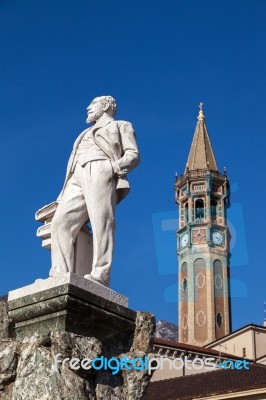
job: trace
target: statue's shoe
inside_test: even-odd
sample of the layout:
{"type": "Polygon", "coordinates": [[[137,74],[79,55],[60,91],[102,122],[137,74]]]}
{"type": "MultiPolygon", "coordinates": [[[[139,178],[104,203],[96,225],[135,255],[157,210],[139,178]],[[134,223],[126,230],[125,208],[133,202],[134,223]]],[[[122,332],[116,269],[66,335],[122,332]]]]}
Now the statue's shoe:
{"type": "Polygon", "coordinates": [[[107,287],[109,286],[108,282],[105,281],[99,278],[96,278],[90,274],[86,274],[84,277],[84,278],[89,280],[93,282],[95,282],[102,285],[107,287]]]}

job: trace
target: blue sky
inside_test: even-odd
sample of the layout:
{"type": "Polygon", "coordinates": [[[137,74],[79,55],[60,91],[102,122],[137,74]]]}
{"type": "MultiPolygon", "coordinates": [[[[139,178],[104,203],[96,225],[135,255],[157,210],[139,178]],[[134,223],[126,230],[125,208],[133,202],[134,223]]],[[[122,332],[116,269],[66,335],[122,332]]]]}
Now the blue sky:
{"type": "Polygon", "coordinates": [[[128,0],[66,1],[0,0],[0,49],[1,53],[0,74],[0,110],[1,132],[0,136],[1,220],[0,238],[1,294],[30,283],[39,277],[46,278],[50,267],[50,254],[41,248],[41,243],[35,234],[39,225],[34,219],[35,210],[57,198],[63,183],[66,165],[75,138],[85,126],[86,106],[96,95],[111,94],[116,98],[119,107],[117,118],[132,121],[135,128],[141,155],[141,164],[130,176],[132,191],[117,209],[116,251],[113,266],[111,287],[129,297],[132,308],[154,312],[157,318],[177,322],[177,301],[175,287],[177,279],[177,263],[175,255],[175,219],[177,215],[173,189],[175,171],[183,172],[194,132],[199,102],[203,101],[207,124],[219,169],[226,166],[232,187],[230,222],[235,240],[232,259],[231,275],[234,280],[232,306],[234,329],[249,322],[262,323],[265,292],[265,177],[266,75],[266,2],[261,0],[202,1],[188,0],[128,0]],[[166,220],[170,229],[162,231],[166,220]]]}

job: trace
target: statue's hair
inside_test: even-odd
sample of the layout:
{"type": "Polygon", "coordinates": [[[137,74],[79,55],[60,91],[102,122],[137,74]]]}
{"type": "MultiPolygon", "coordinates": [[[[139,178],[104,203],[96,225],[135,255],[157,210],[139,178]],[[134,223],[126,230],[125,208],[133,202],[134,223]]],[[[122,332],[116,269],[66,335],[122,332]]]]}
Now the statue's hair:
{"type": "Polygon", "coordinates": [[[117,105],[115,99],[111,96],[101,96],[99,98],[102,104],[106,104],[107,103],[109,107],[108,109],[112,116],[114,116],[117,110],[117,105]]]}

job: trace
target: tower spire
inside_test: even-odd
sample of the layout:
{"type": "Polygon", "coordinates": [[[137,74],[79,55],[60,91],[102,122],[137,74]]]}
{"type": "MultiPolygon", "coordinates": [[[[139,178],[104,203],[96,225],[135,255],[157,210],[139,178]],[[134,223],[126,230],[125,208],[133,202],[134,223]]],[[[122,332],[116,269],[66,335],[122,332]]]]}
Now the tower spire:
{"type": "Polygon", "coordinates": [[[204,103],[200,102],[199,107],[200,109],[199,114],[197,118],[199,120],[204,120],[205,116],[204,118],[203,108],[203,104],[204,103]]]}
{"type": "Polygon", "coordinates": [[[186,170],[208,169],[215,171],[219,171],[218,170],[211,144],[206,125],[205,118],[203,110],[203,104],[201,101],[199,107],[200,108],[195,131],[186,166],[186,170]]]}

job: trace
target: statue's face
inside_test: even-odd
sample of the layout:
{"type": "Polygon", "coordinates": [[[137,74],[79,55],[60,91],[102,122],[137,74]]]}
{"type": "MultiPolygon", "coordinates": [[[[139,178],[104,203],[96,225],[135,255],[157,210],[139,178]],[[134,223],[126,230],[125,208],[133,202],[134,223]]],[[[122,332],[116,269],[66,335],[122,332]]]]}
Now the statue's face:
{"type": "Polygon", "coordinates": [[[86,122],[88,123],[95,122],[103,115],[104,111],[105,111],[102,103],[100,98],[95,98],[87,108],[87,118],[86,122]]]}

